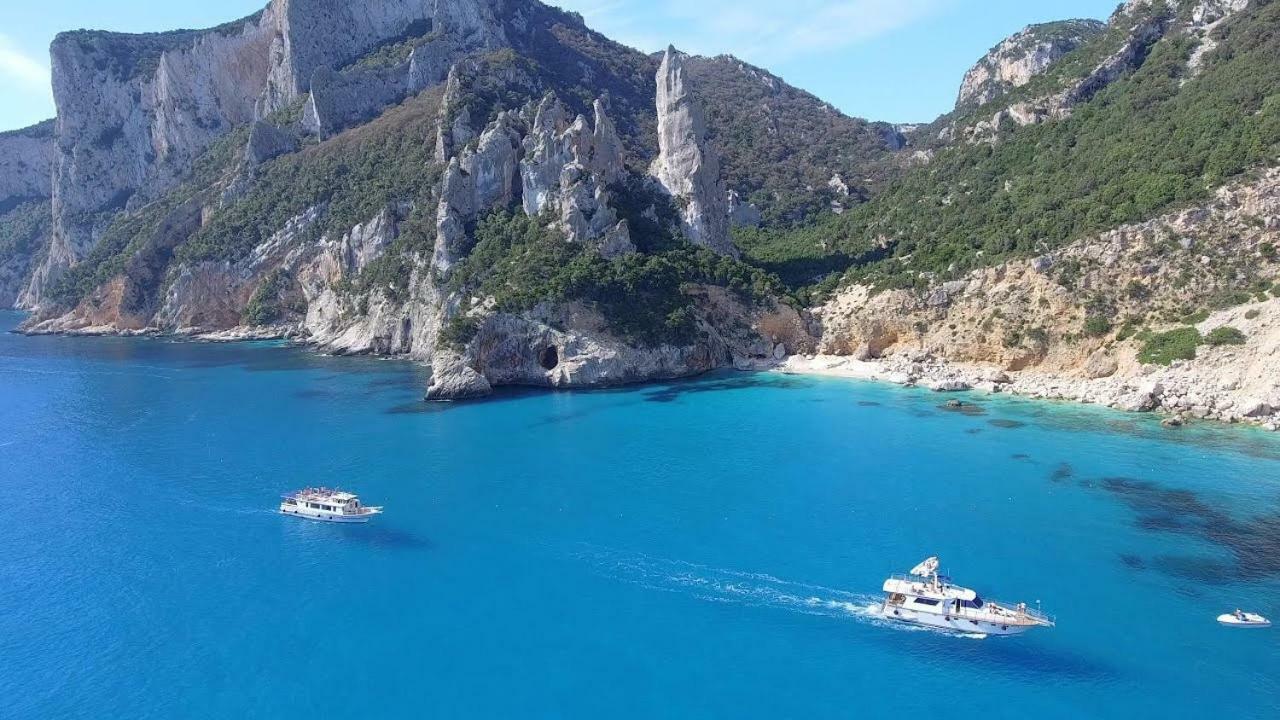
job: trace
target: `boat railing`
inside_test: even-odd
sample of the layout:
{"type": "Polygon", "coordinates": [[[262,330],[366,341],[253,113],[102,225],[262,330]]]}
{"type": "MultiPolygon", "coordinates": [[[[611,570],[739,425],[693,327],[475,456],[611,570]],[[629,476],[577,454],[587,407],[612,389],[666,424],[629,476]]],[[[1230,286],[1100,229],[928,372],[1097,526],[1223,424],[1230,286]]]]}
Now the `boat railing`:
{"type": "Polygon", "coordinates": [[[1044,612],[1037,606],[1032,606],[1025,603],[1009,603],[997,600],[990,600],[984,599],[984,605],[993,605],[1027,617],[1039,622],[1055,626],[1057,620],[1054,616],[1044,612]]]}

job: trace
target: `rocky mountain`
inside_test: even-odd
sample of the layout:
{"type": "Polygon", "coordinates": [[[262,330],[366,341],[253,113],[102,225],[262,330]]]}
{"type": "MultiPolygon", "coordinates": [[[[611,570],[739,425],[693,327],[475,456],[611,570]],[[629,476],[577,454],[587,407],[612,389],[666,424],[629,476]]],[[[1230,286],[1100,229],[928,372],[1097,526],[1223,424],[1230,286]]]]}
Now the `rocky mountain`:
{"type": "Polygon", "coordinates": [[[483,395],[496,385],[593,386],[685,375],[725,366],[753,367],[814,349],[872,357],[915,344],[944,359],[995,363],[1015,371],[1069,371],[1104,352],[1121,367],[1139,367],[1144,344],[1178,313],[1222,305],[1232,282],[1259,288],[1274,279],[1267,249],[1276,241],[1268,170],[1280,155],[1280,5],[1264,0],[1130,0],[1104,24],[1080,20],[1029,27],[998,45],[966,74],[956,110],[927,125],[902,127],[850,118],[769,73],[732,58],[637,52],[588,29],[581,18],[531,0],[275,0],[261,13],[214,29],[149,35],[78,32],[59,35],[52,48],[57,121],[0,137],[0,300],[34,309],[27,332],[188,334],[219,338],[288,336],[330,352],[404,355],[433,365],[432,399],[483,395]],[[1186,252],[1158,255],[1172,241],[1186,252]]]}
{"type": "MultiPolygon", "coordinates": [[[[530,0],[345,3],[277,0],[260,14],[213,29],[141,36],[83,32],[60,35],[52,47],[58,118],[47,148],[46,187],[23,190],[22,217],[5,218],[6,248],[13,247],[9,284],[25,278],[24,304],[35,308],[28,331],[288,335],[334,352],[401,354],[433,363],[432,397],[474,396],[494,384],[593,385],[681,375],[812,346],[804,321],[769,277],[737,261],[728,232],[730,189],[724,180],[705,101],[695,88],[717,82],[685,80],[681,52],[651,58],[588,30],[580,18],[530,0]],[[48,221],[32,230],[30,216],[48,221]]],[[[797,148],[805,139],[787,131],[780,146],[797,148]]]]}
{"type": "Polygon", "coordinates": [[[1077,19],[1029,26],[995,46],[965,74],[955,106],[960,110],[981,107],[1028,83],[1031,79],[1047,70],[1053,63],[1103,32],[1107,25],[1097,20],[1077,19]]]}

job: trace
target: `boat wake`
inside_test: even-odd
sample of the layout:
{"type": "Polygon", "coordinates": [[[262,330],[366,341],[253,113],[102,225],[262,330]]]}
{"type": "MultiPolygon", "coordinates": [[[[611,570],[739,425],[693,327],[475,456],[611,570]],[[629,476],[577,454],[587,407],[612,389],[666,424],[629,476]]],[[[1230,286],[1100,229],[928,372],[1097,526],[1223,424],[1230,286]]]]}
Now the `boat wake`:
{"type": "Polygon", "coordinates": [[[905,632],[925,632],[972,639],[984,639],[986,633],[963,633],[893,621],[883,618],[879,612],[882,600],[878,595],[853,592],[825,586],[782,579],[769,574],[718,568],[682,561],[596,548],[591,548],[580,553],[580,557],[593,565],[605,576],[652,590],[688,595],[703,601],[765,608],[807,615],[854,621],[905,632]]]}

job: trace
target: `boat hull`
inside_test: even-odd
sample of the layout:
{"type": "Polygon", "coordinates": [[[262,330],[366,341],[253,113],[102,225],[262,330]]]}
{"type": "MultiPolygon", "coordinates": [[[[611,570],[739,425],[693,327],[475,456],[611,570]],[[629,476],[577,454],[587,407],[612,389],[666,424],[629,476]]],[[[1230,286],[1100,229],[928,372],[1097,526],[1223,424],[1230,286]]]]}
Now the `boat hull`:
{"type": "Polygon", "coordinates": [[[1251,614],[1247,620],[1241,620],[1233,614],[1225,614],[1218,617],[1217,620],[1220,624],[1226,627],[1249,629],[1252,628],[1267,628],[1271,626],[1271,622],[1265,618],[1251,614]]]}
{"type": "Polygon", "coordinates": [[[1039,625],[1031,624],[1008,624],[929,613],[923,613],[904,608],[881,607],[881,616],[892,621],[929,627],[952,632],[993,636],[1011,636],[1021,634],[1039,625]]]}
{"type": "Polygon", "coordinates": [[[354,523],[367,523],[376,513],[372,513],[361,515],[310,514],[292,510],[280,509],[280,514],[286,515],[312,521],[349,524],[354,523]]]}

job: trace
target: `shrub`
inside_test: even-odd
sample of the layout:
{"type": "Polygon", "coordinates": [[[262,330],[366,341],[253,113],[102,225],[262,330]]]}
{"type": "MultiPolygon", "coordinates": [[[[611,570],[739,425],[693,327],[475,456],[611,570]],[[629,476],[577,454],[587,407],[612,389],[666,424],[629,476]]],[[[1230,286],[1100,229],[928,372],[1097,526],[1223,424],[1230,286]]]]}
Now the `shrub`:
{"type": "Polygon", "coordinates": [[[1112,324],[1110,320],[1100,315],[1094,315],[1086,318],[1084,325],[1084,330],[1086,334],[1092,337],[1102,337],[1108,334],[1112,328],[1112,324]]]}
{"type": "Polygon", "coordinates": [[[1248,310],[1245,314],[1245,318],[1250,320],[1255,319],[1260,316],[1261,312],[1257,308],[1248,310]]]}
{"type": "Polygon", "coordinates": [[[1196,358],[1196,349],[1203,339],[1199,331],[1193,327],[1182,327],[1167,332],[1150,334],[1145,337],[1144,344],[1138,354],[1139,362],[1162,365],[1169,365],[1175,360],[1190,360],[1196,358]]]}
{"type": "Polygon", "coordinates": [[[1221,326],[1211,331],[1205,338],[1205,342],[1212,346],[1235,345],[1243,345],[1246,341],[1246,335],[1238,329],[1230,326],[1221,326]]]}

